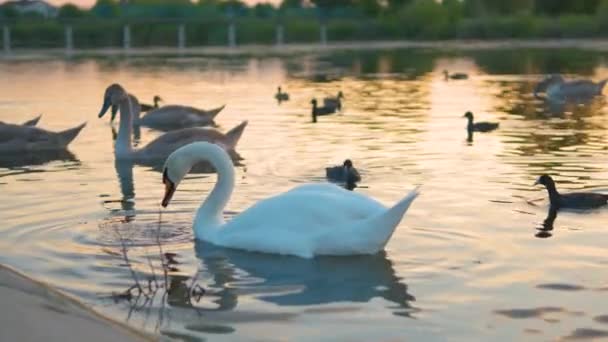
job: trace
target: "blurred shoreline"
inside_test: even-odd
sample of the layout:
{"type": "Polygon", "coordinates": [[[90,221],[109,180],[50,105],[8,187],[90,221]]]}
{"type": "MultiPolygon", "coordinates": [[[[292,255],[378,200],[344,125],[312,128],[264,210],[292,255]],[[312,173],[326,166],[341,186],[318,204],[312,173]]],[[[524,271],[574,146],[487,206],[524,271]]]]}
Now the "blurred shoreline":
{"type": "Polygon", "coordinates": [[[94,49],[77,49],[67,50],[63,48],[37,49],[14,49],[8,53],[0,54],[0,60],[18,60],[60,58],[91,57],[149,56],[259,56],[280,56],[305,53],[319,53],[341,51],[408,49],[466,50],[503,49],[579,49],[601,51],[608,51],[608,39],[503,39],[501,40],[455,40],[433,41],[370,41],[342,42],[332,43],[268,45],[257,44],[241,45],[235,47],[221,46],[189,47],[185,48],[169,47],[134,47],[126,49],[118,47],[94,49]]]}
{"type": "Polygon", "coordinates": [[[0,264],[0,304],[5,309],[0,316],[0,341],[7,341],[86,341],[90,342],[103,341],[154,341],[153,337],[137,331],[125,325],[112,320],[95,312],[80,302],[56,290],[48,285],[30,278],[7,266],[0,264]]]}

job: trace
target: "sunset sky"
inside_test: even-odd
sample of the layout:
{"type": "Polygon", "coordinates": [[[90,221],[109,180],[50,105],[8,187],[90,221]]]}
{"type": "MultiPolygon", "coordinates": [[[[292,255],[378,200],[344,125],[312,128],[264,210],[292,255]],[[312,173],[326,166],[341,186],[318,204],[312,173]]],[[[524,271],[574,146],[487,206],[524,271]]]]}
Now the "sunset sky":
{"type": "MultiPolygon", "coordinates": [[[[45,0],[48,2],[55,5],[61,5],[67,3],[73,3],[83,7],[88,7],[92,6],[95,2],[95,0],[45,0]]],[[[243,1],[247,3],[254,4],[260,2],[266,2],[275,3],[275,4],[280,2],[280,0],[245,0],[243,1]]],[[[4,2],[5,1],[0,1],[0,2],[4,2]]]]}

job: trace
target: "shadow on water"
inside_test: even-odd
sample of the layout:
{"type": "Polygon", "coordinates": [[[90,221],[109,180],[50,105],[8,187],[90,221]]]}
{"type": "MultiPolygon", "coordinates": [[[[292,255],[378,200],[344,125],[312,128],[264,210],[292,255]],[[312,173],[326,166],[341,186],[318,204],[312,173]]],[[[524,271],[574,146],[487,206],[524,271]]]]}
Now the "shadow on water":
{"type": "Polygon", "coordinates": [[[245,290],[256,293],[255,298],[282,306],[302,306],[327,304],[340,302],[351,303],[365,303],[375,298],[382,298],[396,304],[394,314],[409,317],[417,310],[410,304],[416,299],[408,292],[408,288],[395,273],[392,263],[387,257],[385,252],[368,256],[336,257],[319,257],[312,259],[247,252],[238,250],[222,248],[196,240],[196,254],[213,280],[208,287],[221,290],[215,294],[218,306],[215,310],[234,310],[238,302],[238,292],[245,290]],[[256,282],[244,281],[243,272],[247,274],[246,278],[258,280],[256,282]],[[239,289],[238,283],[244,284],[239,289]]]}

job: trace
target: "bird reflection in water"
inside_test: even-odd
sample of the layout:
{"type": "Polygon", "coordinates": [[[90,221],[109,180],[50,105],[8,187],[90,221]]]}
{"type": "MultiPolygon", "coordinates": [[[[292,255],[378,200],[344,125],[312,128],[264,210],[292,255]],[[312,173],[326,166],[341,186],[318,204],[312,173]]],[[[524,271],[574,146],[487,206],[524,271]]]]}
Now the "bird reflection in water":
{"type": "Polygon", "coordinates": [[[319,257],[312,259],[261,253],[255,253],[218,247],[201,241],[196,241],[196,254],[206,268],[205,272],[212,276],[213,282],[208,285],[208,295],[216,298],[217,310],[231,310],[236,308],[238,301],[238,293],[248,292],[253,293],[260,300],[282,306],[298,306],[321,305],[340,302],[355,303],[365,303],[375,298],[380,297],[398,305],[393,314],[409,317],[417,310],[411,306],[411,302],[415,301],[415,297],[408,293],[408,288],[395,273],[391,262],[384,252],[372,255],[329,257],[319,257]]]}
{"type": "Polygon", "coordinates": [[[538,238],[548,238],[552,237],[552,232],[554,228],[554,222],[556,218],[558,213],[558,209],[552,206],[550,206],[547,217],[546,217],[541,226],[537,228],[538,232],[534,235],[538,238]]]}
{"type": "Polygon", "coordinates": [[[44,165],[54,161],[75,162],[79,163],[79,161],[74,154],[67,150],[51,150],[47,151],[41,151],[14,153],[4,153],[0,155],[0,167],[10,169],[22,168],[23,167],[44,165]]]}

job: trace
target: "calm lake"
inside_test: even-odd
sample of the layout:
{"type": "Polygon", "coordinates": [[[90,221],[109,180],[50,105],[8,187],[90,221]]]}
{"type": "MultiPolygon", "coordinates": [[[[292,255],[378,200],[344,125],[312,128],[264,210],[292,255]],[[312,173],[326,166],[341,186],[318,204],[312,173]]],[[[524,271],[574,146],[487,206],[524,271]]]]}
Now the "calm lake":
{"type": "MultiPolygon", "coordinates": [[[[553,175],[560,190],[608,191],[607,109],[602,102],[584,106],[552,106],[532,97],[533,86],[545,73],[563,73],[569,78],[608,79],[606,53],[577,50],[490,50],[445,52],[421,49],[412,50],[311,53],[282,57],[119,57],[0,62],[0,121],[21,122],[43,113],[39,126],[57,131],[89,122],[66,154],[44,158],[3,159],[0,163],[0,261],[82,300],[98,311],[137,328],[185,341],[292,340],[394,341],[419,340],[426,341],[608,339],[608,252],[608,209],[583,212],[560,212],[553,223],[543,224],[548,213],[547,191],[532,184],[542,172],[553,175]],[[117,81],[147,104],[158,94],[168,103],[210,108],[227,104],[216,120],[224,132],[246,119],[250,122],[236,150],[246,159],[237,169],[237,184],[225,216],[237,214],[259,200],[302,183],[324,182],[324,168],[351,158],[364,177],[357,190],[390,205],[416,186],[422,184],[421,192],[381,255],[306,259],[228,250],[193,241],[192,224],[194,212],[216,182],[213,174],[191,174],[180,187],[170,208],[159,210],[164,190],[160,173],[152,168],[114,162],[113,129],[107,118],[97,119],[106,86],[117,81]],[[311,123],[310,100],[336,94],[341,89],[345,95],[343,114],[321,117],[316,125],[311,123]],[[465,112],[471,110],[479,121],[500,121],[500,129],[467,140],[465,112]],[[444,81],[443,70],[469,73],[469,81],[444,81]],[[291,94],[291,101],[279,104],[273,99],[278,85],[291,94]],[[141,297],[124,295],[137,281],[146,291],[141,297]],[[165,256],[165,275],[159,255],[165,256]]],[[[140,145],[163,133],[143,128],[140,145]]]]}

